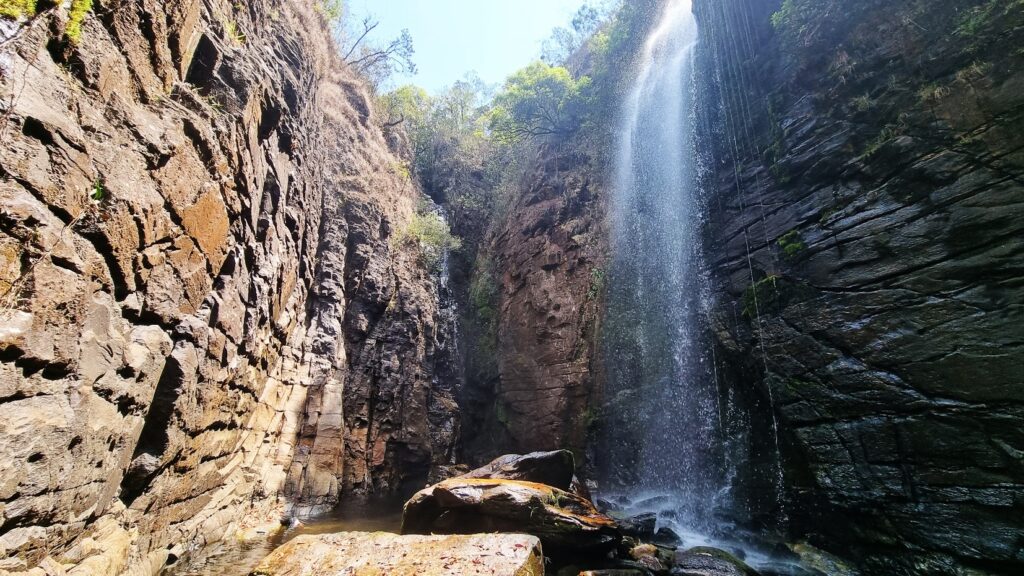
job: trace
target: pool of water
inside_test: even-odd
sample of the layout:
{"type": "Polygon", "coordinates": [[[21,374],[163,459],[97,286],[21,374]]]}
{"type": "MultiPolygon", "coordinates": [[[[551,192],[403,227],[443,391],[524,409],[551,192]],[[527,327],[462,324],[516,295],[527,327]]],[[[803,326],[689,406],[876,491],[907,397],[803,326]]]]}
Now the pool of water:
{"type": "Polygon", "coordinates": [[[371,532],[400,532],[402,502],[377,501],[367,503],[349,504],[328,515],[310,519],[293,528],[284,528],[266,537],[242,542],[222,542],[214,546],[163,570],[160,576],[248,576],[262,560],[281,545],[301,535],[315,535],[350,531],[371,532]]]}

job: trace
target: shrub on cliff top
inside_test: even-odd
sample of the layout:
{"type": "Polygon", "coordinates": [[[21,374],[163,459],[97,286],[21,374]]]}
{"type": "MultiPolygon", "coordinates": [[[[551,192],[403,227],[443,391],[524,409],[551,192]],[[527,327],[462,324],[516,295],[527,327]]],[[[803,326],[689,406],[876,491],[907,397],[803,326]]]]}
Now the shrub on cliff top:
{"type": "Polygon", "coordinates": [[[33,16],[36,12],[37,0],[0,0],[0,17],[15,19],[23,17],[28,17],[33,16]]]}

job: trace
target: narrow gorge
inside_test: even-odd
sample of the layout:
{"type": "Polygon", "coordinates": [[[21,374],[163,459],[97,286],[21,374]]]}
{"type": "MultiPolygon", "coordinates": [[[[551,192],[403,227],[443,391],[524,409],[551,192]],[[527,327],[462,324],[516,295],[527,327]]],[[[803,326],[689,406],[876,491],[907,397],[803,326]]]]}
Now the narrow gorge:
{"type": "Polygon", "coordinates": [[[286,0],[0,0],[0,575],[348,575],[769,576],[1010,576],[1024,571],[1024,9],[1021,0],[574,0],[572,23],[527,50],[527,20],[543,21],[554,3],[369,3],[382,25],[355,2],[286,0]],[[401,83],[417,66],[425,78],[451,54],[431,52],[434,35],[417,28],[381,42],[376,34],[417,24],[472,37],[451,9],[497,38],[496,26],[523,34],[519,67],[497,86],[476,75],[427,89],[401,83]]]}

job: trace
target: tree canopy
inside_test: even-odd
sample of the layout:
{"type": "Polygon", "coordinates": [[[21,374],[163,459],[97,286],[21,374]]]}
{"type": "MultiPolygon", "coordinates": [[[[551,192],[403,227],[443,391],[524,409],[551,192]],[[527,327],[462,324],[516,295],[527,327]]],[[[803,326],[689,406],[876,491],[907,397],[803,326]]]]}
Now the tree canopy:
{"type": "Polygon", "coordinates": [[[512,75],[506,83],[503,91],[496,96],[490,116],[489,128],[499,141],[510,142],[526,138],[570,134],[578,128],[583,117],[591,83],[590,78],[585,76],[577,79],[566,68],[537,61],[512,75]]]}

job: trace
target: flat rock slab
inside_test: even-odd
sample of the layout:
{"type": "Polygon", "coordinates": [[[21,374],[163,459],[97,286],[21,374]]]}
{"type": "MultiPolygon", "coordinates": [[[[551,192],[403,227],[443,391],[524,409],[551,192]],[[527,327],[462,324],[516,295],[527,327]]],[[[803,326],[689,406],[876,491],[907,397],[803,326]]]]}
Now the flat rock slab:
{"type": "Polygon", "coordinates": [[[402,536],[386,533],[349,533],[298,537],[275,551],[258,566],[251,576],[544,576],[544,562],[540,542],[536,537],[516,534],[495,534],[440,536],[402,536]]]}

